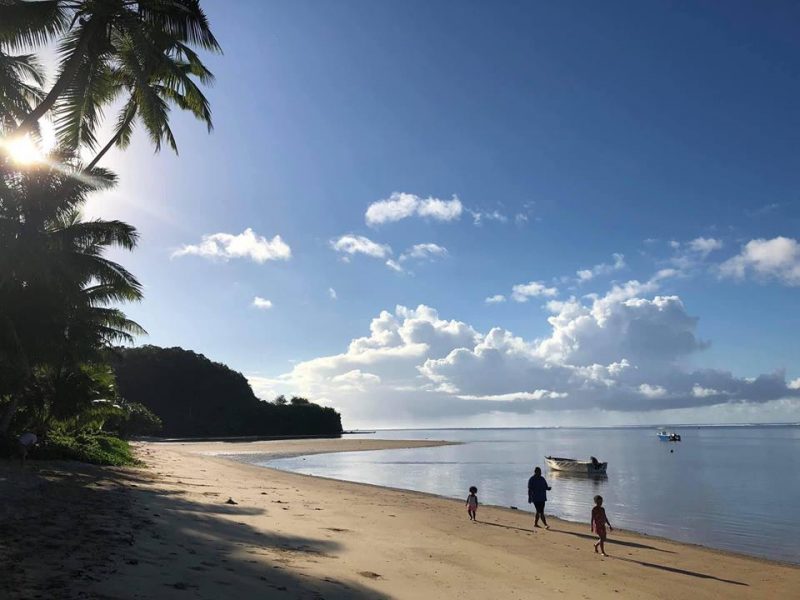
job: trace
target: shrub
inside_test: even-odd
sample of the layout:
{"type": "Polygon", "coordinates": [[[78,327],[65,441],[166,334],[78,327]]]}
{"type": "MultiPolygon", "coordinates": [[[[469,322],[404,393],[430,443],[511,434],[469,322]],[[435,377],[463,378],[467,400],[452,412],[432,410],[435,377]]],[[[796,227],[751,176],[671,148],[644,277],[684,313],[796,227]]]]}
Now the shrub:
{"type": "Polygon", "coordinates": [[[37,458],[74,460],[93,464],[118,466],[135,465],[140,463],[134,457],[127,442],[111,435],[82,433],[72,435],[62,432],[52,431],[32,455],[37,458]]]}

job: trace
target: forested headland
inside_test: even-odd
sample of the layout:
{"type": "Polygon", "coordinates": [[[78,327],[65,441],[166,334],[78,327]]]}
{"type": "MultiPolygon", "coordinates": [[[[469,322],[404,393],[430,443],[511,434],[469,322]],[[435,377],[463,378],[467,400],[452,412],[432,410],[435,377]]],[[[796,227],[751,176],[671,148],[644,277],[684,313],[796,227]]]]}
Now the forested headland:
{"type": "Polygon", "coordinates": [[[305,435],[338,435],[342,431],[340,415],[334,409],[317,405],[304,398],[294,397],[289,400],[280,397],[271,403],[256,398],[245,376],[223,364],[212,361],[200,354],[180,348],[161,348],[152,345],[135,348],[121,348],[113,353],[112,367],[115,373],[119,394],[128,400],[145,406],[159,417],[163,425],[160,435],[170,437],[278,436],[305,435]]]}

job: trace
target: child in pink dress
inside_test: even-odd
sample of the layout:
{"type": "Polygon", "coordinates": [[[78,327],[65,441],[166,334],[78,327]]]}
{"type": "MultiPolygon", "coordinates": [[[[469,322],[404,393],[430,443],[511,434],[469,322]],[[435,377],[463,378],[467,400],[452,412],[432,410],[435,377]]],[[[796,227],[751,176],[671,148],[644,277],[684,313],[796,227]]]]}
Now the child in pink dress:
{"type": "Polygon", "coordinates": [[[478,505],[477,491],[477,487],[471,486],[469,489],[469,494],[466,500],[466,506],[468,511],[469,517],[471,521],[476,521],[476,513],[478,505]]]}
{"type": "Polygon", "coordinates": [[[594,498],[595,506],[592,510],[591,515],[591,523],[592,531],[598,535],[599,539],[594,545],[594,549],[597,554],[598,550],[598,545],[603,556],[607,556],[604,550],[604,543],[607,537],[606,530],[606,524],[609,530],[613,531],[613,528],[607,518],[605,510],[602,506],[603,502],[603,497],[597,494],[594,498]]]}

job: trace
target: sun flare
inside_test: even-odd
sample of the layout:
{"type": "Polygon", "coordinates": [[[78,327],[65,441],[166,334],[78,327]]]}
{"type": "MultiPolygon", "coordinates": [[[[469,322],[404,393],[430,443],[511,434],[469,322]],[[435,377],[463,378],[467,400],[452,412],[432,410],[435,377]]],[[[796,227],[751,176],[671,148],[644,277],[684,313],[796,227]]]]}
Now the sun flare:
{"type": "Polygon", "coordinates": [[[31,137],[27,135],[22,137],[7,139],[0,142],[3,150],[13,162],[19,165],[30,165],[44,161],[44,154],[31,137]]]}

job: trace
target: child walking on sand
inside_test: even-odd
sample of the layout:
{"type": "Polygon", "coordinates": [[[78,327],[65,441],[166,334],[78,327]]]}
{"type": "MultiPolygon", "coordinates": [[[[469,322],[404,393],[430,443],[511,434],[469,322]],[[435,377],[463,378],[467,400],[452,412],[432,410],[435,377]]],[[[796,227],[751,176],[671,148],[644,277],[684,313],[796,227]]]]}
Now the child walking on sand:
{"type": "Polygon", "coordinates": [[[592,510],[591,515],[591,523],[592,531],[598,535],[599,539],[594,545],[595,554],[598,552],[598,545],[603,556],[607,556],[604,550],[604,543],[607,537],[606,530],[606,524],[609,530],[613,531],[613,528],[607,518],[606,512],[602,506],[603,502],[603,497],[597,494],[594,498],[595,505],[592,510]]]}
{"type": "Polygon", "coordinates": [[[466,500],[466,505],[471,522],[472,521],[476,521],[476,513],[478,505],[477,491],[478,491],[477,487],[471,486],[469,489],[469,494],[466,500]]]}

